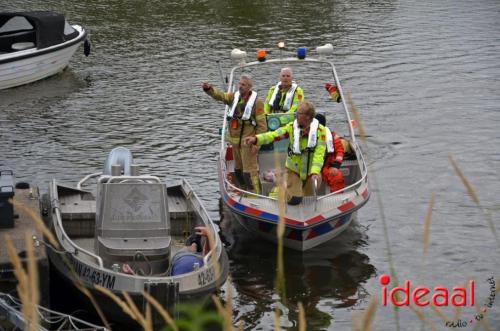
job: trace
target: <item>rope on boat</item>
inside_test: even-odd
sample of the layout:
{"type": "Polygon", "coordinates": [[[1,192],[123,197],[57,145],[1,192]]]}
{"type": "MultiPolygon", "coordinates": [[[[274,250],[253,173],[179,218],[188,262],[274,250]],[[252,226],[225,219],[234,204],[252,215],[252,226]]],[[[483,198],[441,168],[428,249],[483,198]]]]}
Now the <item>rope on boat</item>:
{"type": "Polygon", "coordinates": [[[63,255],[64,255],[68,252],[67,251],[63,249],[59,250],[49,243],[43,240],[37,238],[36,240],[39,244],[40,243],[49,248],[56,253],[63,255]]]}

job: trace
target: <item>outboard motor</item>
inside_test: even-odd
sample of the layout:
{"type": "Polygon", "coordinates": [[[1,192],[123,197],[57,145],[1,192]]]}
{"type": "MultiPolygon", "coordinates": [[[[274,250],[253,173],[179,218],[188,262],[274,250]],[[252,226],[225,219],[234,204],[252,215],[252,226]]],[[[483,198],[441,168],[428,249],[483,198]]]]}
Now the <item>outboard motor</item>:
{"type": "Polygon", "coordinates": [[[103,175],[109,175],[115,176],[124,175],[128,176],[132,175],[131,170],[131,166],[133,163],[133,158],[131,152],[127,148],[123,147],[115,147],[109,154],[105,162],[103,171],[103,175]],[[120,165],[120,173],[113,173],[113,169],[117,169],[115,165],[120,165]]]}

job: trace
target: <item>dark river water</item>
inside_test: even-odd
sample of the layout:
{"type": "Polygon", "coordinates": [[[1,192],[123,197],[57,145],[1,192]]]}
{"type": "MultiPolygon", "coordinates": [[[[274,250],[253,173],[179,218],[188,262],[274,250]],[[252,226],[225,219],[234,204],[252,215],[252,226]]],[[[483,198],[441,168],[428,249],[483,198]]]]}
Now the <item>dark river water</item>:
{"type": "MultiPolygon", "coordinates": [[[[243,322],[246,330],[274,330],[274,310],[281,311],[281,329],[297,330],[299,300],[304,304],[309,330],[354,330],[371,297],[380,301],[373,320],[373,330],[449,330],[442,318],[430,307],[419,308],[423,318],[408,307],[399,308],[397,318],[392,304],[381,306],[382,292],[379,276],[390,273],[391,262],[401,284],[408,280],[431,290],[440,285],[450,290],[474,279],[476,302],[482,316],[473,307],[462,307],[457,316],[451,305],[439,309],[448,319],[469,324],[459,329],[476,330],[481,316],[492,330],[500,330],[500,297],[487,307],[487,297],[494,295],[487,278],[500,276],[500,248],[489,222],[500,228],[500,0],[383,1],[379,0],[306,1],[134,0],[45,1],[1,0],[0,10],[54,10],[64,13],[70,22],[90,29],[94,52],[86,59],[81,48],[63,74],[31,85],[0,91],[0,169],[13,169],[18,180],[27,181],[45,190],[52,177],[73,185],[84,175],[99,171],[109,150],[119,145],[129,148],[144,171],[173,181],[187,176],[215,220],[219,220],[229,243],[231,281],[224,288],[221,296],[234,295],[233,323],[243,322]],[[230,68],[229,52],[236,47],[253,54],[259,48],[273,49],[280,39],[286,40],[290,50],[302,45],[312,49],[327,42],[333,43],[335,63],[345,91],[350,92],[369,136],[364,146],[371,173],[371,201],[359,211],[357,222],[337,239],[303,254],[285,250],[286,294],[279,296],[275,289],[276,251],[273,245],[250,238],[235,226],[226,210],[220,210],[216,168],[222,108],[201,91],[201,81],[222,85],[216,61],[220,59],[224,73],[230,68]],[[425,215],[432,197],[435,193],[427,256],[423,252],[422,239],[425,215]],[[452,154],[476,193],[480,206],[473,201],[449,161],[452,154]]],[[[306,91],[311,97],[324,91],[306,91]]]]}

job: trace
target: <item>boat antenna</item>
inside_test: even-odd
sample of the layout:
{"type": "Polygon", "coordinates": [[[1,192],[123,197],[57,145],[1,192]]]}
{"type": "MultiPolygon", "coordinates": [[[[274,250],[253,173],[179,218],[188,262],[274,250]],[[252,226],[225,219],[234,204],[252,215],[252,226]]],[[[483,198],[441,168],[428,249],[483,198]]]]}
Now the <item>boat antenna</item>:
{"type": "Polygon", "coordinates": [[[224,78],[221,65],[220,60],[215,61],[217,62],[220,76],[224,89],[225,90],[227,90],[227,76],[225,80],[224,78]]]}
{"type": "Polygon", "coordinates": [[[285,47],[285,43],[284,41],[280,41],[279,43],[278,41],[278,47],[280,50],[280,62],[282,59],[282,54],[283,50],[285,47]]]}

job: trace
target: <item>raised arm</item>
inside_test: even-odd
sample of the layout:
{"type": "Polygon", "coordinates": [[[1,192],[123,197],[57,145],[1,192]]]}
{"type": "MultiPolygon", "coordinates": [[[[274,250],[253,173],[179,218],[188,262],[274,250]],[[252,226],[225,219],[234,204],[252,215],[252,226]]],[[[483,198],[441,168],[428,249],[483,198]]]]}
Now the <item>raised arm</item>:
{"type": "Polygon", "coordinates": [[[206,82],[204,82],[202,86],[204,92],[211,96],[214,99],[222,102],[228,105],[231,105],[233,101],[234,94],[232,93],[228,93],[224,92],[221,90],[214,87],[210,84],[206,82]]]}

